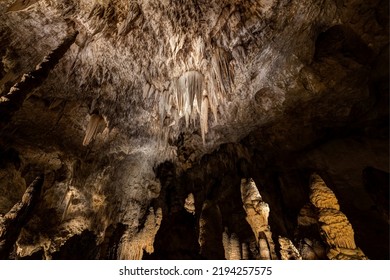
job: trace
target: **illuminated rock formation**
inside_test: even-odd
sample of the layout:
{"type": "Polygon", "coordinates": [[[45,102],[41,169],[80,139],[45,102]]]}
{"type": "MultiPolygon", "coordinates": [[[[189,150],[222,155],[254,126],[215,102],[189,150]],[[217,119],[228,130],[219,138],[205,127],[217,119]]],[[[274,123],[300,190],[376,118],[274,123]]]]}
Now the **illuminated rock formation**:
{"type": "Polygon", "coordinates": [[[281,249],[280,248],[281,259],[284,260],[302,260],[302,258],[299,252],[295,246],[292,242],[292,241],[285,237],[280,237],[280,235],[278,239],[281,249]]]}
{"type": "Polygon", "coordinates": [[[161,222],[162,218],[162,212],[160,208],[155,211],[151,208],[150,208],[143,228],[139,232],[133,233],[129,230],[125,232],[121,240],[121,246],[119,254],[119,259],[126,260],[141,260],[145,251],[146,253],[150,254],[154,252],[154,248],[153,245],[155,236],[160,227],[161,222]]]}
{"type": "Polygon", "coordinates": [[[256,186],[254,181],[251,179],[241,179],[241,196],[245,211],[247,215],[246,219],[251,227],[258,243],[261,259],[277,259],[274,247],[274,243],[272,239],[272,233],[268,224],[268,218],[270,209],[268,204],[263,201],[261,196],[256,186]]]}
{"type": "Polygon", "coordinates": [[[31,184],[26,190],[21,199],[21,201],[15,204],[8,213],[7,212],[4,216],[0,215],[0,259],[8,259],[10,253],[18,237],[21,230],[32,216],[34,208],[38,202],[38,201],[43,183],[43,176],[38,176],[31,184]]]}
{"type": "Polygon", "coordinates": [[[389,58],[389,2],[382,0],[371,1],[261,0],[242,1],[230,0],[136,0],[92,0],[2,0],[0,6],[0,214],[4,218],[39,174],[45,175],[39,200],[30,216],[9,240],[3,257],[13,259],[264,259],[290,258],[301,259],[390,259],[389,222],[389,58]],[[322,175],[330,188],[317,176],[308,184],[312,171],[322,175]]]}
{"type": "Polygon", "coordinates": [[[191,193],[186,197],[184,207],[187,212],[193,214],[195,214],[195,206],[194,195],[191,193]]]}
{"type": "Polygon", "coordinates": [[[329,247],[327,254],[329,259],[368,259],[361,250],[361,249],[356,246],[354,238],[354,231],[346,216],[342,213],[336,197],[332,191],[327,187],[325,183],[319,175],[313,174],[311,177],[311,190],[310,197],[311,203],[318,209],[318,222],[320,226],[322,235],[329,247]]]}

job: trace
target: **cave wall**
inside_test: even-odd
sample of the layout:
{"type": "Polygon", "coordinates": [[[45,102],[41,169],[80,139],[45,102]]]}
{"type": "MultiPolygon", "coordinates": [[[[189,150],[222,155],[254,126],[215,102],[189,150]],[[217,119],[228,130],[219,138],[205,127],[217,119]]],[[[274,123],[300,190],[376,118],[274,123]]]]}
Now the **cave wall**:
{"type": "Polygon", "coordinates": [[[1,220],[20,201],[28,186],[42,173],[44,178],[39,200],[32,214],[22,227],[9,258],[68,259],[182,259],[265,258],[330,258],[326,253],[330,246],[321,234],[316,208],[310,205],[311,177],[314,172],[320,175],[336,197],[353,230],[357,247],[370,259],[389,259],[389,151],[388,140],[389,114],[388,1],[377,0],[291,1],[284,0],[142,1],[5,0],[0,2],[0,213],[1,220]],[[241,194],[241,179],[253,178],[263,202],[270,209],[267,221],[270,230],[260,236],[251,227],[241,194]],[[192,193],[191,212],[184,204],[192,193]],[[82,253],[75,250],[81,243],[84,249],[82,253]]]}

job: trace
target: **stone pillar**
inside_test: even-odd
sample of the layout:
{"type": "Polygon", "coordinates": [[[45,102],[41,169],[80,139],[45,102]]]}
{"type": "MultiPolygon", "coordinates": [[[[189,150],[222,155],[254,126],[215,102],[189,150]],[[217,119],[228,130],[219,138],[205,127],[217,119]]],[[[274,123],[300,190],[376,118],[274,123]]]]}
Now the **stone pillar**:
{"type": "Polygon", "coordinates": [[[250,179],[241,179],[241,195],[244,209],[247,215],[246,219],[251,227],[256,238],[260,254],[261,259],[277,259],[274,243],[272,239],[272,233],[268,224],[268,218],[270,209],[268,204],[263,201],[261,196],[259,192],[253,179],[249,178],[250,179]]]}
{"type": "Polygon", "coordinates": [[[361,250],[361,249],[356,246],[354,238],[354,231],[346,216],[340,211],[340,206],[336,197],[332,190],[328,188],[322,178],[316,174],[311,175],[311,183],[310,202],[317,208],[318,214],[318,221],[321,233],[325,242],[327,243],[329,248],[327,252],[328,259],[368,259],[361,250]]]}

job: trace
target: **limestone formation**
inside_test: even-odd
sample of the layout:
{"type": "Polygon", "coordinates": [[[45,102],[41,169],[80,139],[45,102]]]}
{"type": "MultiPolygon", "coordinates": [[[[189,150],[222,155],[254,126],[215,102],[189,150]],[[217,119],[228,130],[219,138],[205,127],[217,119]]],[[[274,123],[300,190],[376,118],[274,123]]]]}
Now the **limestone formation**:
{"type": "Polygon", "coordinates": [[[285,237],[283,237],[279,236],[278,240],[281,248],[280,251],[282,261],[283,260],[302,260],[302,257],[299,252],[295,246],[292,242],[292,241],[285,237]]]}
{"type": "Polygon", "coordinates": [[[187,212],[193,214],[194,216],[195,212],[195,206],[194,195],[191,193],[186,197],[184,207],[187,212]]]}
{"type": "Polygon", "coordinates": [[[249,178],[250,179],[241,179],[241,196],[244,207],[246,214],[246,219],[251,227],[254,234],[258,243],[261,259],[277,259],[274,247],[274,243],[272,239],[272,233],[268,224],[268,218],[270,209],[268,204],[263,201],[261,196],[259,192],[253,179],[249,178]]]}
{"type": "Polygon", "coordinates": [[[151,254],[155,251],[153,245],[156,234],[160,227],[162,218],[162,211],[159,207],[155,212],[153,208],[150,208],[143,228],[138,232],[134,234],[129,230],[126,231],[122,237],[121,242],[121,247],[119,253],[119,259],[126,260],[141,260],[143,256],[144,252],[151,254]]]}
{"type": "Polygon", "coordinates": [[[95,114],[92,114],[88,123],[88,125],[86,129],[85,136],[83,141],[83,145],[86,146],[92,141],[98,132],[100,127],[104,126],[105,122],[103,118],[99,115],[95,114]]]}
{"type": "Polygon", "coordinates": [[[45,174],[39,202],[7,242],[2,259],[278,259],[275,247],[281,235],[282,258],[323,259],[389,259],[389,89],[389,0],[320,1],[316,0],[186,0],[104,0],[94,1],[80,0],[2,0],[0,4],[0,211],[3,219],[39,174],[45,174]],[[308,185],[312,171],[320,173],[331,188],[316,174],[308,185]]]}
{"type": "Polygon", "coordinates": [[[242,247],[242,244],[241,244],[239,239],[235,233],[232,233],[229,237],[228,231],[226,227],[222,235],[223,247],[224,247],[225,259],[228,260],[235,260],[248,259],[248,254],[247,247],[242,247]]]}
{"type": "Polygon", "coordinates": [[[43,183],[43,176],[38,176],[31,184],[26,190],[21,199],[21,201],[15,204],[8,213],[7,212],[4,216],[0,215],[0,259],[7,259],[18,237],[21,230],[32,216],[35,207],[38,201],[43,183]]]}
{"type": "Polygon", "coordinates": [[[319,175],[313,174],[311,177],[311,190],[310,197],[311,203],[317,207],[318,213],[318,220],[321,230],[322,235],[329,247],[327,254],[329,259],[368,259],[361,250],[361,249],[356,246],[354,238],[354,231],[346,216],[342,213],[336,197],[332,191],[327,187],[325,183],[319,175]]]}
{"type": "Polygon", "coordinates": [[[49,74],[52,69],[56,66],[59,61],[74,42],[78,33],[79,32],[73,32],[65,38],[61,44],[48,55],[44,57],[43,61],[36,66],[35,70],[23,75],[22,79],[11,88],[9,92],[5,95],[0,97],[0,116],[1,122],[9,120],[12,114],[19,109],[22,105],[25,99],[32,93],[33,89],[38,87],[42,84],[49,74]]]}
{"type": "Polygon", "coordinates": [[[340,210],[340,205],[339,207],[338,201],[334,193],[327,187],[325,183],[319,175],[315,174],[313,174],[311,178],[311,185],[310,200],[313,205],[317,208],[319,209],[326,208],[331,209],[340,210]]]}

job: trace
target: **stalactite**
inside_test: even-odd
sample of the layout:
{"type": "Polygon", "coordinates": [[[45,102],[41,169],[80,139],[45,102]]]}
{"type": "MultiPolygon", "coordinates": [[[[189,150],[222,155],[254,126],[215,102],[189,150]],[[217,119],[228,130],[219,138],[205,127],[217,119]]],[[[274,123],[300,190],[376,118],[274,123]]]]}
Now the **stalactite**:
{"type": "Polygon", "coordinates": [[[32,5],[36,3],[41,0],[16,0],[11,4],[7,10],[7,12],[12,12],[21,11],[26,9],[32,5]]]}
{"type": "Polygon", "coordinates": [[[90,117],[86,130],[85,135],[83,142],[83,146],[87,146],[94,138],[98,132],[100,126],[105,124],[105,122],[103,118],[99,115],[95,114],[92,114],[90,117]]]}
{"type": "Polygon", "coordinates": [[[272,234],[269,227],[268,222],[269,211],[270,211],[268,204],[263,201],[261,196],[256,186],[254,181],[250,178],[251,179],[241,179],[241,194],[243,205],[247,215],[246,219],[251,227],[254,234],[256,238],[259,248],[261,257],[271,259],[277,259],[275,251],[275,247],[272,238],[272,234]]]}
{"type": "Polygon", "coordinates": [[[179,113],[182,117],[184,115],[186,123],[187,128],[189,124],[189,119],[193,110],[194,98],[198,100],[202,100],[201,96],[203,92],[203,81],[204,79],[202,74],[197,71],[187,71],[180,76],[177,80],[175,84],[175,93],[176,105],[179,111],[179,113]]]}
{"type": "MultiPolygon", "coordinates": [[[[193,45],[194,51],[193,58],[195,62],[195,66],[200,69],[202,67],[202,63],[204,58],[205,52],[205,44],[203,38],[200,36],[193,41],[193,45]]],[[[197,100],[198,102],[199,105],[201,101],[201,100],[197,100]]]]}
{"type": "Polygon", "coordinates": [[[204,146],[205,144],[205,136],[208,132],[208,108],[209,106],[208,97],[204,95],[201,107],[200,123],[201,129],[202,139],[204,146]]]}
{"type": "Polygon", "coordinates": [[[215,25],[212,29],[210,33],[211,37],[215,37],[225,25],[229,17],[232,12],[232,8],[229,6],[225,6],[222,10],[219,16],[215,25]]]}
{"type": "Polygon", "coordinates": [[[143,100],[144,100],[148,97],[148,93],[150,89],[150,84],[147,82],[146,82],[143,87],[143,100]]]}
{"type": "Polygon", "coordinates": [[[164,94],[160,95],[159,106],[158,106],[160,122],[160,126],[163,127],[164,121],[167,114],[166,107],[168,105],[166,105],[169,101],[167,99],[167,95],[163,93],[164,94]]]}
{"type": "Polygon", "coordinates": [[[329,248],[327,255],[329,259],[368,259],[361,250],[361,249],[356,246],[354,238],[354,231],[346,216],[342,213],[336,197],[332,191],[327,187],[325,183],[319,175],[313,174],[311,177],[311,188],[310,199],[312,204],[317,207],[318,215],[318,220],[323,237],[325,242],[328,244],[329,248]]]}
{"type": "Polygon", "coordinates": [[[130,32],[134,25],[134,24],[139,17],[141,13],[141,10],[138,4],[134,2],[131,2],[129,6],[129,10],[127,16],[125,20],[120,26],[118,29],[118,34],[121,36],[125,36],[130,32]]]}
{"type": "Polygon", "coordinates": [[[21,201],[15,204],[10,211],[3,216],[0,215],[0,259],[7,259],[17,239],[22,228],[27,222],[32,214],[34,208],[38,201],[43,183],[44,181],[43,176],[38,176],[29,186],[26,190],[21,199],[21,201]]]}
{"type": "Polygon", "coordinates": [[[230,90],[231,85],[232,81],[232,74],[229,67],[229,58],[227,52],[221,48],[217,47],[214,52],[211,61],[212,68],[218,89],[219,90],[215,91],[219,93],[221,97],[224,97],[230,90]]]}
{"type": "Polygon", "coordinates": [[[65,219],[68,212],[69,208],[74,196],[74,193],[72,192],[70,192],[68,200],[64,209],[63,215],[62,216],[61,221],[62,223],[65,219]]]}
{"type": "Polygon", "coordinates": [[[154,253],[154,247],[153,247],[155,236],[160,227],[162,219],[162,209],[158,208],[155,213],[154,208],[150,208],[144,226],[140,231],[135,234],[132,234],[132,229],[126,230],[121,240],[121,246],[119,254],[119,259],[126,260],[141,260],[143,256],[144,251],[149,254],[154,253]]]}
{"type": "Polygon", "coordinates": [[[63,42],[47,56],[43,60],[40,64],[37,65],[36,69],[28,73],[23,75],[22,79],[11,88],[8,94],[0,97],[0,124],[3,123],[3,124],[9,121],[13,113],[18,110],[22,105],[25,99],[32,93],[34,89],[40,86],[47,77],[49,73],[57,64],[74,42],[77,36],[78,32],[73,32],[65,38],[63,42]]]}
{"type": "Polygon", "coordinates": [[[299,252],[295,246],[289,238],[279,236],[278,240],[281,248],[280,251],[282,261],[283,260],[302,260],[302,258],[299,252]]]}

